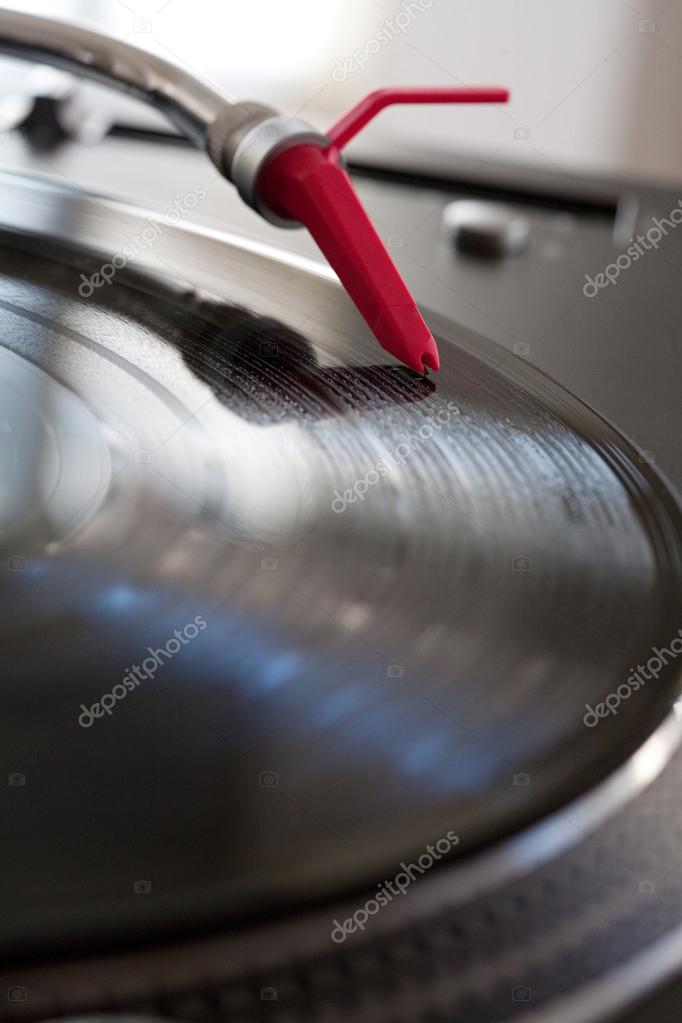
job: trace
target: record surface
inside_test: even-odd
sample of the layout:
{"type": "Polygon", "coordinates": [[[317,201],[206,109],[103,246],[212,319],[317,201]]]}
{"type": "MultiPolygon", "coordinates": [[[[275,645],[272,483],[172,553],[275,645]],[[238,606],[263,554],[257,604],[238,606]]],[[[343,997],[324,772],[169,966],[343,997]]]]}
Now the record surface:
{"type": "MultiPolygon", "coordinates": [[[[234,926],[375,886],[440,839],[450,846],[433,870],[447,869],[587,792],[629,757],[664,718],[677,692],[675,659],[635,691],[630,673],[678,635],[680,624],[680,521],[677,505],[653,470],[614,430],[556,385],[483,340],[441,323],[441,373],[426,380],[391,362],[373,342],[337,285],[312,270],[209,234],[167,228],[139,277],[129,268],[85,298],[79,286],[103,261],[42,239],[16,236],[17,222],[0,255],[0,353],[1,733],[8,784],[3,793],[1,945],[12,955],[212,926],[234,926]],[[624,685],[615,712],[587,728],[584,713],[624,685]]],[[[13,183],[39,224],[78,244],[82,231],[110,257],[145,220],[138,211],[13,183]]]]}

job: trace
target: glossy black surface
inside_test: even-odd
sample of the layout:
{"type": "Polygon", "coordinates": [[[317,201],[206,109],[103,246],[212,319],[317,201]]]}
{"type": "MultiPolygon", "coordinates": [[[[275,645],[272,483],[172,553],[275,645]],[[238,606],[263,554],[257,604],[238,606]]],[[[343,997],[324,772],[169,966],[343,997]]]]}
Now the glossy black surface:
{"type": "Polygon", "coordinates": [[[234,301],[203,302],[192,292],[118,279],[86,301],[78,296],[79,275],[98,265],[80,256],[55,262],[7,244],[0,258],[2,551],[2,742],[9,771],[27,782],[1,788],[4,891],[0,931],[3,947],[16,952],[237,922],[374,885],[451,830],[460,838],[454,856],[472,854],[593,786],[635,750],[665,714],[676,692],[675,667],[593,730],[582,725],[585,704],[599,701],[679,629],[679,509],[649,466],[597,417],[519,360],[444,323],[441,374],[426,381],[383,359],[334,285],[299,270],[195,236],[176,240],[178,264],[190,251],[199,266],[219,264],[234,301]],[[89,728],[79,726],[80,713],[198,615],[207,627],[89,728]],[[255,315],[267,303],[281,302],[283,320],[255,315]],[[356,498],[341,512],[337,496],[351,489],[356,498]]]}

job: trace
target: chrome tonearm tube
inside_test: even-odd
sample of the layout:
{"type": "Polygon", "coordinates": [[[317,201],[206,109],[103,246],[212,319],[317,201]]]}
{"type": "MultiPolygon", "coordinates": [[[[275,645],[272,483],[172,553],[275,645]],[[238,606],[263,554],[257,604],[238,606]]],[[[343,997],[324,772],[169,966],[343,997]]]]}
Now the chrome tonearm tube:
{"type": "Polygon", "coordinates": [[[257,194],[256,183],[261,166],[281,147],[293,141],[327,143],[326,138],[301,119],[285,117],[272,108],[256,102],[233,102],[224,94],[173,63],[127,43],[117,41],[104,34],[59,20],[31,15],[0,8],[0,53],[37,63],[47,64],[112,87],[147,103],[161,112],[181,132],[206,151],[223,176],[235,184],[244,200],[265,217],[282,226],[283,221],[273,215],[257,194]]]}
{"type": "Polygon", "coordinates": [[[347,113],[324,135],[296,118],[286,118],[269,107],[254,102],[234,102],[173,63],[107,36],[59,21],[0,9],[0,53],[49,64],[112,86],[154,106],[207,153],[222,175],[235,184],[243,200],[268,220],[280,226],[306,226],[380,345],[393,356],[419,373],[440,368],[436,341],[384,244],[370,220],[342,164],[341,149],[381,110],[394,103],[477,103],[506,102],[509,90],[499,87],[405,87],[375,90],[347,113]]]}

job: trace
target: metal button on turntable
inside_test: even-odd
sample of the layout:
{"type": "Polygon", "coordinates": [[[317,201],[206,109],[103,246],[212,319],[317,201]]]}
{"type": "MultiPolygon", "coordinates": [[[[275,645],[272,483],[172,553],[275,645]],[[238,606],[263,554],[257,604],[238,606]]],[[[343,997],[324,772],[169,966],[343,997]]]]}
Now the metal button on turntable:
{"type": "Polygon", "coordinates": [[[518,214],[513,207],[500,203],[466,200],[458,200],[447,205],[443,213],[443,229],[446,236],[453,241],[460,251],[490,258],[508,257],[525,251],[529,243],[530,226],[527,218],[518,214]]]}

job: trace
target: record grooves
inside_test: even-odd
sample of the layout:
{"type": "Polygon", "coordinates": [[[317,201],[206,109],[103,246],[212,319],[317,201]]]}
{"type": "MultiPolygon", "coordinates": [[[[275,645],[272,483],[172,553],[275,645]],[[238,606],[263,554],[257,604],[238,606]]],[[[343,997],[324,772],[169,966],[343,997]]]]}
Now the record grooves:
{"type": "MultiPolygon", "coordinates": [[[[490,343],[436,318],[443,371],[426,379],[385,359],[336,283],[308,268],[206,231],[169,229],[151,258],[87,300],[78,295],[79,273],[115,251],[116,241],[144,215],[141,211],[16,179],[5,187],[3,203],[26,206],[0,252],[0,451],[3,620],[3,742],[9,759],[32,780],[23,793],[8,787],[0,945],[16,966],[61,956],[202,939],[243,943],[224,981],[262,985],[285,965],[268,934],[312,920],[319,941],[341,905],[361,904],[401,864],[452,830],[457,846],[423,883],[423,898],[446,878],[459,903],[473,897],[457,885],[457,873],[609,781],[654,733],[663,736],[660,768],[676,742],[668,718],[680,672],[673,663],[592,729],[583,724],[584,711],[624,683],[633,667],[676,636],[680,620],[680,512],[666,484],[626,439],[559,386],[490,343]],[[84,729],[78,716],[130,675],[131,667],[199,618],[207,625],[84,729]],[[50,237],[41,232],[46,203],[55,209],[50,237]]],[[[398,911],[366,938],[369,957],[390,955],[383,931],[407,927],[398,911]]],[[[414,951],[422,940],[434,951],[442,928],[410,937],[411,984],[425,967],[414,951]]],[[[357,956],[330,946],[319,968],[336,970],[357,956]]],[[[221,970],[204,948],[207,977],[221,970]]],[[[50,997],[70,1000],[57,980],[50,997]]]]}

